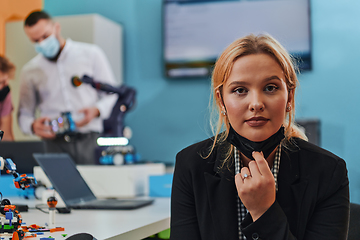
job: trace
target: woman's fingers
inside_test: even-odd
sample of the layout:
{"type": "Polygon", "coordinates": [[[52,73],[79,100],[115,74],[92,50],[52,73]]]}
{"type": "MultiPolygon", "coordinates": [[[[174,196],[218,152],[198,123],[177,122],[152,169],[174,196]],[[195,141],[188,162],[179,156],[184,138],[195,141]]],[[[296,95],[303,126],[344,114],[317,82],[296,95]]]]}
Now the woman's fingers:
{"type": "Polygon", "coordinates": [[[251,174],[249,168],[245,167],[244,166],[241,170],[241,177],[243,181],[248,178],[251,178],[251,174]]]}
{"type": "MultiPolygon", "coordinates": [[[[264,157],[262,153],[258,152],[253,152],[253,156],[255,160],[256,164],[256,170],[262,175],[267,177],[272,176],[273,176],[269,166],[268,163],[264,157]]],[[[250,168],[250,164],[249,162],[249,166],[250,168]]],[[[252,171],[251,167],[250,170],[251,171],[252,171]]],[[[252,165],[254,165],[253,163],[252,165]]]]}
{"type": "Polygon", "coordinates": [[[245,206],[252,216],[254,221],[261,216],[271,205],[275,200],[276,191],[275,188],[275,181],[267,162],[262,154],[258,152],[254,152],[253,155],[255,161],[250,161],[248,167],[243,167],[240,173],[235,176],[235,183],[237,188],[238,194],[241,200],[245,206]]]}

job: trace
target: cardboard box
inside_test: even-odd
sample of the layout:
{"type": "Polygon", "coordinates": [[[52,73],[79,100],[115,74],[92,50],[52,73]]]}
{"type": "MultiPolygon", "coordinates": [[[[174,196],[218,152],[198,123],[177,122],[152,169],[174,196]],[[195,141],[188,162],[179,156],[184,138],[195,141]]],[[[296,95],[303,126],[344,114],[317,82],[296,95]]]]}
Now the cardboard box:
{"type": "Polygon", "coordinates": [[[149,196],[152,197],[169,197],[171,196],[171,192],[172,184],[173,174],[166,174],[162,175],[155,175],[149,176],[149,196]]]}

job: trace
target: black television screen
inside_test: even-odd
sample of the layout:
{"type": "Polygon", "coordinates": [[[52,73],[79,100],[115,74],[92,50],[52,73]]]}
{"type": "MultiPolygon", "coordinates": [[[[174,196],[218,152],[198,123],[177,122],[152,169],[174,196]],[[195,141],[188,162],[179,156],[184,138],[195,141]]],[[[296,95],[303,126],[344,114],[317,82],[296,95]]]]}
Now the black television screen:
{"type": "Polygon", "coordinates": [[[181,77],[205,77],[210,76],[214,63],[223,50],[236,39],[252,33],[256,34],[265,33],[272,35],[286,48],[288,52],[298,60],[297,64],[300,70],[311,70],[311,40],[310,17],[310,0],[163,0],[163,49],[166,77],[172,78],[181,77]]]}

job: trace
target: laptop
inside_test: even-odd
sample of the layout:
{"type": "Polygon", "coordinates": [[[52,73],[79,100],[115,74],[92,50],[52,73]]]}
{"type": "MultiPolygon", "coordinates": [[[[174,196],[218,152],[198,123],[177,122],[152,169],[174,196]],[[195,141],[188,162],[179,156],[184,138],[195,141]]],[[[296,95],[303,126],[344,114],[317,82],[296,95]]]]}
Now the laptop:
{"type": "Polygon", "coordinates": [[[45,143],[41,141],[13,141],[9,142],[5,141],[0,141],[0,156],[4,158],[9,158],[15,163],[17,168],[17,172],[20,174],[27,173],[25,174],[33,173],[33,167],[38,165],[36,161],[33,158],[32,153],[45,153],[45,143]]]}
{"type": "MultiPolygon", "coordinates": [[[[49,179],[55,189],[59,194],[67,207],[75,209],[98,209],[119,210],[136,209],[153,203],[154,199],[97,199],[77,169],[75,163],[67,153],[48,153],[42,154],[34,153],[33,156],[36,161],[41,167],[49,179]]],[[[120,183],[108,183],[111,184],[122,184],[120,183]]]]}

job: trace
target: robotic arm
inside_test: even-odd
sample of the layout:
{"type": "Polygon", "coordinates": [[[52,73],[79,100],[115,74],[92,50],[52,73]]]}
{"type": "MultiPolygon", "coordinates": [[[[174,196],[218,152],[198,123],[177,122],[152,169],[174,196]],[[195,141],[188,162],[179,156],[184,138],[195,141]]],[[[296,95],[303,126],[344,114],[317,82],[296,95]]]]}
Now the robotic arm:
{"type": "Polygon", "coordinates": [[[74,87],[78,87],[83,83],[90,84],[94,88],[105,92],[114,94],[118,94],[118,99],[115,105],[109,118],[104,121],[104,133],[113,137],[123,137],[124,125],[124,116],[126,112],[132,108],[135,102],[136,90],[130,87],[123,85],[119,87],[114,87],[110,85],[94,81],[94,79],[86,75],[81,78],[74,76],[71,80],[74,87]]]}
{"type": "MultiPolygon", "coordinates": [[[[5,159],[4,158],[0,156],[0,170],[5,170],[7,174],[12,174],[14,177],[14,183],[16,188],[20,188],[24,190],[24,189],[37,184],[35,178],[27,176],[26,174],[19,175],[16,171],[16,166],[14,162],[9,158],[5,159]]],[[[4,132],[0,130],[0,141],[1,141],[4,134],[4,132]]]]}
{"type": "Polygon", "coordinates": [[[2,157],[0,157],[0,170],[5,170],[7,174],[12,174],[14,177],[14,183],[16,188],[20,188],[24,190],[24,189],[37,184],[35,178],[27,176],[26,174],[19,175],[16,171],[16,166],[13,161],[9,158],[5,159],[2,157]]]}

